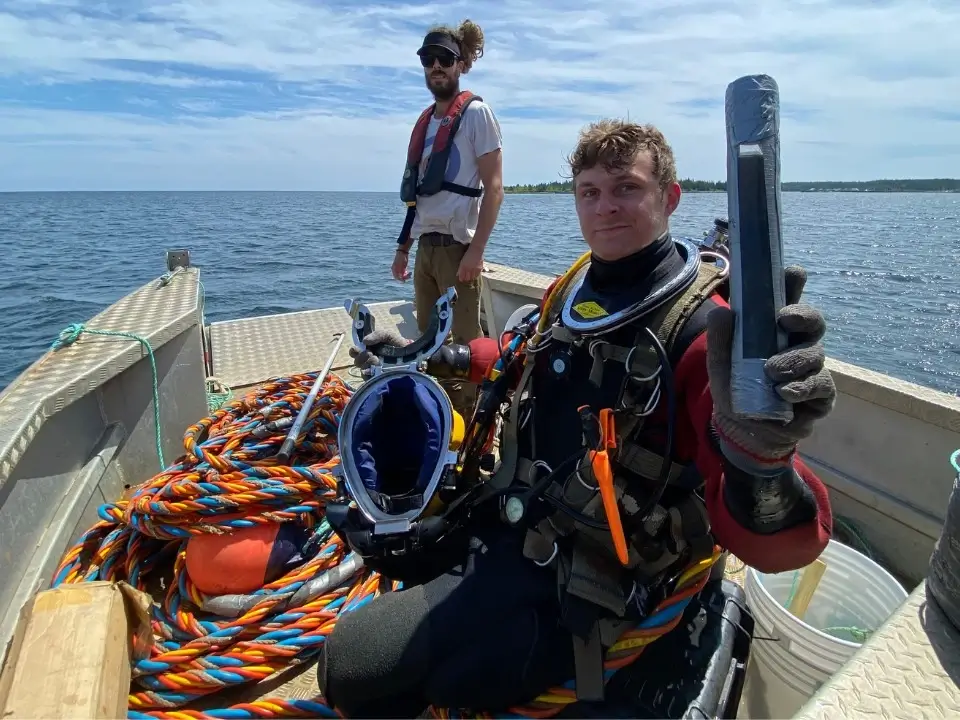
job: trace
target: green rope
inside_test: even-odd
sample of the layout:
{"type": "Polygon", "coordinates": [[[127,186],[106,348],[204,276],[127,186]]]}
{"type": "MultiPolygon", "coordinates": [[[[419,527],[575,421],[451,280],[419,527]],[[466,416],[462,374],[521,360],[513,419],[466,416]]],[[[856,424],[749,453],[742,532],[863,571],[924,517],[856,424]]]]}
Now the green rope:
{"type": "Polygon", "coordinates": [[[208,410],[211,414],[217,411],[233,398],[233,394],[232,389],[217,378],[210,377],[206,379],[207,391],[207,402],[208,410]]]}
{"type": "MultiPolygon", "coordinates": [[[[866,630],[856,627],[839,627],[828,627],[823,630],[824,633],[830,634],[836,637],[838,633],[846,633],[851,637],[853,642],[858,642],[862,645],[872,634],[873,630],[866,630]]],[[[846,639],[844,638],[838,637],[838,639],[846,639]]]]}
{"type": "Polygon", "coordinates": [[[156,449],[161,471],[166,468],[162,448],[159,390],[159,382],[153,349],[148,340],[142,336],[132,333],[116,331],[88,329],[81,323],[73,323],[60,332],[57,339],[51,344],[51,349],[55,351],[73,344],[85,333],[95,335],[121,337],[137,341],[145,348],[151,365],[156,449]]]}
{"type": "Polygon", "coordinates": [[[844,544],[854,548],[872,560],[877,562],[877,558],[873,550],[867,541],[863,532],[853,521],[838,515],[834,517],[834,538],[844,544]]]}

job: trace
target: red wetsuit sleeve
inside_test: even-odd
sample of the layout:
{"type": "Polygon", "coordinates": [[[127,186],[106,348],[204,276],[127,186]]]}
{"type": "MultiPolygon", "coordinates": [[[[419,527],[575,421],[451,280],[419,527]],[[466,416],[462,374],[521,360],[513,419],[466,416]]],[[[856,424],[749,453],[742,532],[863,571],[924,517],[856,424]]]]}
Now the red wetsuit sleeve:
{"type": "MultiPolygon", "coordinates": [[[[770,534],[755,533],[737,522],[728,509],[724,496],[724,460],[708,436],[713,409],[707,370],[707,333],[703,332],[693,342],[677,364],[674,378],[679,400],[683,406],[678,412],[686,411],[695,437],[694,457],[696,465],[703,479],[707,510],[717,543],[760,572],[779,572],[804,567],[816,559],[826,546],[831,535],[832,517],[827,491],[824,485],[799,457],[794,456],[794,469],[811,490],[816,501],[817,515],[813,520],[770,534]]],[[[722,306],[727,304],[715,297],[722,306]]]]}

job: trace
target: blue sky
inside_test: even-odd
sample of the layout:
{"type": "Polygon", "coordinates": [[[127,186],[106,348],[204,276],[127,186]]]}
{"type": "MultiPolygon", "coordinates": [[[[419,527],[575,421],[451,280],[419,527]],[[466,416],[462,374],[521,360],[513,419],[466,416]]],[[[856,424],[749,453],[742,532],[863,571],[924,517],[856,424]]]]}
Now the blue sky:
{"type": "Polygon", "coordinates": [[[721,180],[725,173],[723,99],[726,85],[741,74],[770,73],[781,85],[783,180],[870,179],[884,177],[955,177],[960,175],[960,65],[956,61],[960,1],[951,0],[647,0],[625,3],[596,0],[479,0],[433,3],[291,0],[0,0],[0,190],[59,189],[238,189],[397,190],[411,123],[430,100],[415,53],[425,29],[436,22],[455,23],[469,16],[486,31],[486,53],[461,83],[490,102],[503,127],[505,181],[512,183],[556,180],[583,124],[603,116],[625,116],[659,125],[674,145],[681,176],[721,180]]]}

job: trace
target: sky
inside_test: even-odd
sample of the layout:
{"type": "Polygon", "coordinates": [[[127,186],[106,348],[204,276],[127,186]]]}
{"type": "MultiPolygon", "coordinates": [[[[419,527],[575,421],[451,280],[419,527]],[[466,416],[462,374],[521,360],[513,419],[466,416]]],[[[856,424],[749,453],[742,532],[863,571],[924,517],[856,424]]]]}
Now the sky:
{"type": "Polygon", "coordinates": [[[788,181],[960,176],[960,0],[482,0],[435,2],[343,0],[0,0],[0,190],[345,190],[398,191],[411,125],[431,100],[415,52],[430,25],[472,19],[485,30],[485,52],[460,85],[484,97],[501,121],[504,146],[504,180],[506,184],[555,181],[565,176],[565,160],[584,125],[602,117],[626,117],[660,126],[675,150],[680,177],[725,180],[724,96],[727,85],[740,76],[766,72],[780,87],[782,180],[788,181]]]}

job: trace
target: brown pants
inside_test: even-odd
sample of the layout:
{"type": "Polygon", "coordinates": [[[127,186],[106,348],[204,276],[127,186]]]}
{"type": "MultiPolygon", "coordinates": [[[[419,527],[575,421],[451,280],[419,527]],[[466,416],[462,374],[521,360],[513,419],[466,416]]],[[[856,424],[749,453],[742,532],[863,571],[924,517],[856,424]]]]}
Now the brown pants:
{"type": "MultiPolygon", "coordinates": [[[[460,263],[467,249],[466,245],[456,242],[446,246],[436,246],[420,241],[417,246],[413,277],[414,283],[415,303],[418,326],[421,333],[426,330],[433,307],[440,295],[452,286],[456,289],[457,299],[454,309],[453,325],[449,341],[464,345],[483,335],[479,320],[481,278],[465,284],[457,278],[460,263]]],[[[443,382],[445,387],[456,409],[469,421],[476,398],[476,384],[463,382],[443,382]]]]}

